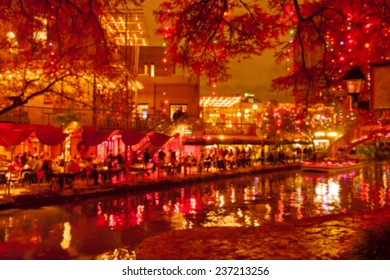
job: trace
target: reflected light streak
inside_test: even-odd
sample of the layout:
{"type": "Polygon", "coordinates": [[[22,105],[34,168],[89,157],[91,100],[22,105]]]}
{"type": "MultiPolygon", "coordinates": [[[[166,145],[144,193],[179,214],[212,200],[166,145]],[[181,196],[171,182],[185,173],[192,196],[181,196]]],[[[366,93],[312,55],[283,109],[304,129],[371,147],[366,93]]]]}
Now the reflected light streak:
{"type": "Polygon", "coordinates": [[[97,212],[98,216],[102,214],[103,212],[101,206],[101,202],[98,202],[97,207],[97,212]]]}
{"type": "Polygon", "coordinates": [[[232,188],[231,197],[231,203],[235,203],[236,201],[236,193],[235,188],[232,188]]]}
{"type": "Polygon", "coordinates": [[[378,204],[379,204],[381,208],[385,206],[386,204],[386,188],[380,188],[378,191],[378,195],[379,199],[378,204]]]}
{"type": "Polygon", "coordinates": [[[5,226],[4,233],[4,240],[5,242],[9,242],[10,234],[8,225],[6,228],[5,226]]]}
{"type": "Polygon", "coordinates": [[[111,214],[112,215],[109,215],[108,224],[109,228],[110,226],[112,230],[113,226],[114,228],[116,224],[116,218],[115,216],[111,214]]]}
{"type": "Polygon", "coordinates": [[[160,204],[159,197],[159,193],[157,192],[154,193],[155,204],[158,205],[160,204]]]}
{"type": "Polygon", "coordinates": [[[252,221],[250,216],[246,215],[245,217],[244,215],[244,222],[245,220],[244,225],[247,226],[252,226],[252,221]]]}
{"type": "MultiPolygon", "coordinates": [[[[315,187],[315,191],[316,195],[314,199],[314,202],[319,205],[321,205],[323,210],[325,210],[325,214],[327,212],[328,208],[328,201],[327,190],[327,186],[325,183],[319,182],[318,182],[315,187]]],[[[318,210],[320,210],[319,208],[318,210]]]]}
{"type": "Polygon", "coordinates": [[[329,179],[328,182],[329,189],[328,191],[329,197],[333,200],[338,203],[340,203],[340,186],[339,182],[335,182],[333,179],[329,179]]]}
{"type": "Polygon", "coordinates": [[[32,237],[31,237],[30,241],[32,244],[36,244],[42,242],[42,236],[38,234],[36,235],[32,237]]]}
{"type": "Polygon", "coordinates": [[[388,177],[386,172],[383,172],[382,179],[383,187],[384,185],[385,189],[387,189],[389,185],[388,177]]]}
{"type": "Polygon", "coordinates": [[[360,197],[362,201],[368,202],[369,200],[369,186],[366,182],[362,181],[360,189],[360,197]]]}
{"type": "Polygon", "coordinates": [[[303,198],[301,186],[296,189],[296,192],[291,192],[290,197],[290,206],[293,207],[299,207],[304,203],[303,200],[304,200],[303,198]]]}
{"type": "Polygon", "coordinates": [[[196,199],[193,197],[190,199],[190,208],[193,210],[195,210],[197,205],[196,199]]]}
{"type": "Polygon", "coordinates": [[[270,205],[267,203],[265,206],[264,220],[266,221],[270,221],[271,219],[271,213],[272,209],[270,205]]]}
{"type": "Polygon", "coordinates": [[[225,200],[223,195],[222,194],[219,198],[219,205],[217,206],[222,207],[225,205],[225,200]]]}
{"type": "Polygon", "coordinates": [[[64,224],[63,239],[60,245],[61,245],[62,249],[64,249],[64,250],[70,247],[70,244],[72,239],[71,230],[71,224],[69,222],[65,222],[64,224]]]}
{"type": "Polygon", "coordinates": [[[139,225],[143,223],[144,219],[143,214],[144,216],[144,206],[142,205],[138,205],[137,210],[136,216],[137,218],[137,225],[139,225]]]}
{"type": "Polygon", "coordinates": [[[303,215],[301,209],[302,211],[301,206],[302,205],[298,205],[296,209],[296,217],[298,220],[303,218],[303,215]]]}
{"type": "Polygon", "coordinates": [[[244,188],[244,201],[248,201],[249,199],[248,198],[248,194],[250,197],[250,190],[248,188],[244,188]]]}
{"type": "Polygon", "coordinates": [[[168,213],[170,209],[170,207],[166,204],[164,204],[162,208],[165,213],[168,213]]]}
{"type": "Polygon", "coordinates": [[[277,204],[278,213],[275,216],[275,220],[278,222],[280,222],[284,221],[284,213],[285,215],[284,209],[284,205],[282,200],[279,200],[277,204]]]}
{"type": "Polygon", "coordinates": [[[173,212],[177,214],[181,212],[181,206],[180,202],[176,202],[174,206],[174,208],[173,212]]]}

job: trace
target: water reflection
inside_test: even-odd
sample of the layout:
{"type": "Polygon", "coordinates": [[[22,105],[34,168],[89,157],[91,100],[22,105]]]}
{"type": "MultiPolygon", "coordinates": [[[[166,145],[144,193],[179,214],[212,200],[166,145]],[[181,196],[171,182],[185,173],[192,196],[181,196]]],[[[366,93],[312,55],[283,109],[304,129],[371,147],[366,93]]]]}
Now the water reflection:
{"type": "Polygon", "coordinates": [[[369,209],[380,208],[389,204],[390,195],[389,188],[389,163],[378,163],[365,166],[359,169],[337,174],[317,174],[294,171],[258,175],[205,183],[162,191],[157,191],[124,196],[107,197],[103,199],[86,201],[58,206],[44,207],[37,209],[0,211],[0,255],[2,259],[131,259],[135,257],[132,250],[145,237],[165,231],[217,226],[252,227],[268,223],[369,209]]]}

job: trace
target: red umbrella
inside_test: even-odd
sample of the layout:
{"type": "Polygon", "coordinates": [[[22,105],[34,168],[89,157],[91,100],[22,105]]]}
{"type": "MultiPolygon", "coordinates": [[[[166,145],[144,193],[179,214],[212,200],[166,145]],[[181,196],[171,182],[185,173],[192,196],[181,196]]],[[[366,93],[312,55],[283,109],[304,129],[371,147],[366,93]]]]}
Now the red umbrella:
{"type": "MultiPolygon", "coordinates": [[[[163,146],[168,140],[172,138],[171,136],[165,134],[154,132],[153,132],[148,133],[148,134],[150,141],[154,146],[159,147],[163,146]]],[[[173,137],[175,137],[174,135],[173,137]]]]}
{"type": "Polygon", "coordinates": [[[126,146],[132,146],[140,142],[145,136],[145,134],[139,132],[131,129],[127,129],[122,132],[122,140],[126,146]]]}
{"type": "Polygon", "coordinates": [[[63,142],[68,135],[68,134],[62,132],[62,129],[57,127],[49,126],[41,126],[43,127],[39,127],[36,131],[36,135],[38,139],[42,144],[50,146],[54,146],[63,142]]]}
{"type": "MultiPolygon", "coordinates": [[[[33,131],[32,129],[28,130],[10,129],[4,129],[0,128],[0,145],[6,147],[11,148],[11,159],[12,161],[15,146],[26,140],[33,131]]],[[[9,178],[11,178],[12,170],[12,164],[9,169],[9,178]]],[[[10,184],[11,180],[7,185],[8,185],[8,196],[10,193],[10,184]]]]}
{"type": "Polygon", "coordinates": [[[107,140],[111,133],[101,132],[93,130],[84,130],[82,134],[82,139],[83,143],[89,146],[96,146],[100,144],[104,141],[107,140]]]}
{"type": "Polygon", "coordinates": [[[11,129],[9,130],[0,128],[0,146],[11,147],[19,144],[28,138],[29,136],[33,131],[34,130],[21,130],[11,129]]]}

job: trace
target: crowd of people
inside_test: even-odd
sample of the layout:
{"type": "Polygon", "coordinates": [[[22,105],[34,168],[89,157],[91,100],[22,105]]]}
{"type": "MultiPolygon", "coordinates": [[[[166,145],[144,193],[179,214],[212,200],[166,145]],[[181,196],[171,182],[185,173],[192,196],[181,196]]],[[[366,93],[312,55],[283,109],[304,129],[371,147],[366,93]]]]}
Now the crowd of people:
{"type": "Polygon", "coordinates": [[[16,155],[10,163],[4,154],[0,159],[0,170],[2,170],[0,180],[2,184],[8,180],[24,184],[39,183],[37,182],[47,183],[51,186],[58,185],[62,188],[66,183],[71,187],[73,182],[76,178],[87,179],[91,179],[94,185],[98,185],[99,181],[103,181],[105,175],[103,171],[109,171],[113,174],[116,174],[115,170],[122,170],[124,163],[122,155],[113,156],[109,154],[104,161],[100,161],[97,157],[95,153],[90,153],[89,157],[74,156],[71,160],[65,161],[62,154],[52,159],[48,152],[40,155],[34,155],[29,152],[25,152],[20,155],[16,155]]]}
{"type": "Polygon", "coordinates": [[[265,147],[260,147],[248,145],[246,147],[238,145],[234,147],[229,146],[205,148],[201,149],[198,154],[188,153],[183,154],[182,159],[178,159],[177,153],[171,149],[166,150],[162,149],[152,158],[148,157],[148,161],[153,165],[153,170],[167,168],[174,171],[167,173],[172,174],[177,170],[183,169],[184,174],[186,174],[190,171],[192,167],[196,166],[198,173],[204,172],[209,172],[212,167],[220,171],[230,170],[239,168],[250,167],[256,165],[267,165],[281,164],[299,161],[309,158],[311,155],[311,148],[288,150],[279,149],[279,150],[266,151],[265,147]]]}
{"type": "Polygon", "coordinates": [[[223,146],[203,147],[198,153],[184,153],[180,159],[181,153],[173,149],[165,147],[155,153],[146,148],[141,155],[134,150],[127,164],[122,154],[115,155],[109,154],[102,161],[93,153],[86,157],[75,156],[66,162],[62,154],[54,158],[50,157],[49,152],[38,155],[27,152],[15,156],[10,164],[5,156],[0,157],[0,170],[4,170],[0,175],[0,181],[14,180],[29,184],[39,182],[46,182],[50,185],[57,184],[62,188],[65,184],[71,187],[76,178],[86,179],[91,181],[95,185],[111,181],[112,176],[117,176],[118,180],[121,173],[125,174],[133,169],[138,163],[148,176],[150,172],[165,172],[168,176],[183,172],[185,175],[192,172],[209,172],[212,168],[219,171],[223,171],[259,165],[285,163],[298,161],[310,157],[310,149],[281,150],[267,150],[262,146],[223,146]]]}

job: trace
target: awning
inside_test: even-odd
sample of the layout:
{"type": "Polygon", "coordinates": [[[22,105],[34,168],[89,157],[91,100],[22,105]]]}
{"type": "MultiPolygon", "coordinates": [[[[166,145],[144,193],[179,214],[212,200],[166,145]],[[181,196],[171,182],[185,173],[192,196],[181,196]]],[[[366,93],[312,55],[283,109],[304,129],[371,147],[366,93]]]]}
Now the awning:
{"type": "Polygon", "coordinates": [[[151,132],[147,134],[149,137],[151,144],[157,147],[160,147],[167,143],[170,139],[176,136],[177,135],[171,136],[164,134],[155,132],[151,132]]]}
{"type": "Polygon", "coordinates": [[[51,126],[43,126],[36,129],[36,137],[38,138],[39,142],[45,145],[52,146],[58,145],[59,144],[64,141],[68,134],[62,132],[62,129],[57,127],[51,126]]]}
{"type": "Polygon", "coordinates": [[[135,130],[129,129],[127,129],[122,132],[122,140],[126,146],[132,146],[138,144],[146,135],[135,130]]]}
{"type": "Polygon", "coordinates": [[[111,133],[95,131],[96,130],[84,130],[82,133],[82,140],[85,145],[92,146],[96,146],[100,144],[104,141],[108,139],[111,134],[111,133]]]}
{"type": "Polygon", "coordinates": [[[9,147],[17,145],[26,140],[33,131],[32,129],[26,130],[8,129],[0,128],[0,146],[9,147]]]}
{"type": "Polygon", "coordinates": [[[26,130],[33,130],[38,126],[29,124],[8,123],[0,123],[0,129],[9,130],[21,130],[19,131],[26,130]]]}

